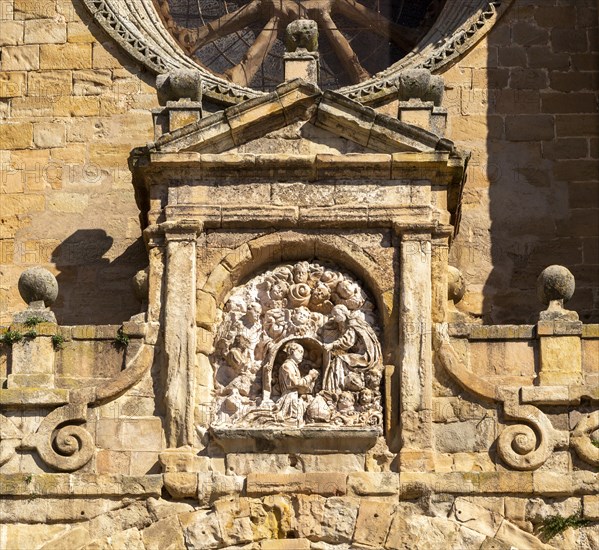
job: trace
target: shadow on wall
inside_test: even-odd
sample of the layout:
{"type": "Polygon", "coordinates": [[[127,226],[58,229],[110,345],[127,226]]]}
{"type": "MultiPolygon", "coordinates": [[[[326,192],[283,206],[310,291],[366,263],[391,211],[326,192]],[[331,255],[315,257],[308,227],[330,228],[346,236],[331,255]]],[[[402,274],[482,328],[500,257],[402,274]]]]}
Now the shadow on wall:
{"type": "Polygon", "coordinates": [[[75,232],[61,243],[52,253],[52,261],[59,272],[57,279],[59,287],[58,299],[52,308],[59,324],[66,325],[81,324],[120,324],[140,311],[140,304],[135,296],[131,280],[135,273],[147,264],[147,255],[141,237],[117,255],[112,250],[114,239],[103,230],[97,229],[83,229],[75,232]]]}
{"type": "Polygon", "coordinates": [[[487,137],[489,194],[491,225],[491,251],[492,270],[484,286],[483,319],[491,323],[527,323],[535,320],[542,307],[536,296],[536,278],[550,264],[564,264],[576,277],[576,292],[567,307],[578,312],[583,322],[599,322],[599,123],[597,88],[599,84],[599,52],[597,3],[584,0],[563,0],[558,7],[548,3],[517,0],[490,34],[487,65],[488,94],[487,137]]]}

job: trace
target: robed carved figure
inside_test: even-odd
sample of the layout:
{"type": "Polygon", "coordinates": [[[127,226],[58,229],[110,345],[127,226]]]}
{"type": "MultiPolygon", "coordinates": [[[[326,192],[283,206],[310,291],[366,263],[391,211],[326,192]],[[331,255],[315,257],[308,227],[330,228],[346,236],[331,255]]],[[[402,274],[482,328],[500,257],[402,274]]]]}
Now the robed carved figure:
{"type": "Polygon", "coordinates": [[[235,288],[225,305],[214,354],[210,357],[214,368],[217,396],[212,425],[221,427],[300,426],[313,424],[339,426],[372,426],[382,424],[381,383],[383,366],[374,305],[358,281],[348,274],[330,266],[303,261],[292,265],[283,265],[255,277],[243,286],[235,288]]]}

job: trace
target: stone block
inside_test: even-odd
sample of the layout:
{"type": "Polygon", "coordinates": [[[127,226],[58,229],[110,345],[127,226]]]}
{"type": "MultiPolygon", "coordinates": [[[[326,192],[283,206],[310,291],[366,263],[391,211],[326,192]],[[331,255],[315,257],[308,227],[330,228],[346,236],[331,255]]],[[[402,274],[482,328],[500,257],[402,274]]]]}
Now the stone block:
{"type": "Polygon", "coordinates": [[[391,472],[353,472],[349,473],[347,482],[349,491],[360,496],[384,496],[397,494],[399,490],[399,474],[391,472]]]}
{"type": "Polygon", "coordinates": [[[198,474],[191,472],[173,472],[164,474],[164,486],[171,496],[175,499],[191,498],[197,496],[198,484],[198,474]]]}
{"type": "Polygon", "coordinates": [[[72,89],[72,75],[71,71],[66,70],[64,71],[42,71],[29,74],[28,92],[30,96],[42,98],[60,96],[70,96],[72,89]]]}
{"type": "Polygon", "coordinates": [[[0,47],[18,45],[23,43],[24,27],[24,22],[22,21],[2,20],[2,33],[0,33],[0,47]]]}
{"type": "Polygon", "coordinates": [[[201,511],[185,513],[179,515],[179,520],[182,527],[185,540],[189,547],[194,548],[203,548],[210,549],[220,547],[223,539],[221,533],[221,529],[216,514],[210,511],[201,511]]]}
{"type": "Polygon", "coordinates": [[[542,385],[559,385],[578,384],[582,383],[582,352],[581,339],[577,336],[559,336],[551,337],[550,336],[540,338],[540,367],[539,378],[542,385]]]}
{"type": "Polygon", "coordinates": [[[166,548],[173,550],[185,550],[187,547],[184,540],[181,526],[176,516],[172,518],[166,518],[155,523],[142,531],[142,539],[146,550],[162,550],[166,548]]]}
{"type": "Polygon", "coordinates": [[[287,474],[270,474],[252,473],[247,476],[247,486],[246,490],[248,495],[264,495],[280,493],[301,493],[318,494],[328,496],[344,495],[347,491],[347,474],[335,473],[329,473],[287,474]]]}
{"type": "Polygon", "coordinates": [[[535,471],[533,474],[533,484],[534,492],[541,495],[562,496],[566,496],[572,494],[574,487],[573,478],[569,475],[565,475],[561,473],[543,472],[535,471]]]}
{"type": "Polygon", "coordinates": [[[596,495],[585,495],[583,498],[583,517],[590,520],[595,521],[599,521],[599,495],[595,494],[596,495]]]}
{"type": "Polygon", "coordinates": [[[505,121],[505,125],[506,139],[517,142],[522,141],[530,141],[553,140],[555,133],[555,123],[553,115],[524,115],[506,116],[505,121]]]}
{"type": "Polygon", "coordinates": [[[65,146],[66,140],[66,128],[64,124],[54,122],[50,123],[36,123],[34,126],[34,141],[36,146],[42,148],[48,148],[61,147],[65,146]]]}
{"type": "Polygon", "coordinates": [[[396,506],[391,504],[387,504],[376,501],[361,500],[353,538],[354,542],[372,548],[382,548],[386,540],[396,506]]]}
{"type": "Polygon", "coordinates": [[[217,311],[215,298],[207,292],[201,290],[197,292],[196,301],[196,322],[199,327],[210,330],[213,326],[216,320],[216,311],[217,311]]]}
{"type": "Polygon", "coordinates": [[[260,550],[308,550],[311,548],[309,539],[300,539],[276,540],[265,540],[260,543],[260,550]]]}
{"type": "Polygon", "coordinates": [[[82,69],[91,68],[92,64],[92,46],[89,44],[70,44],[45,44],[40,46],[40,69],[82,69]]]}
{"type": "Polygon", "coordinates": [[[40,59],[39,46],[35,45],[23,45],[21,46],[5,46],[2,50],[2,59],[1,68],[5,71],[32,71],[40,69],[40,59]]]}
{"type": "MultiPolygon", "coordinates": [[[[110,550],[146,550],[142,540],[141,532],[135,527],[130,528],[115,534],[110,537],[110,550]]],[[[90,547],[86,547],[86,549],[90,547]]]]}
{"type": "Polygon", "coordinates": [[[32,525],[9,525],[0,525],[0,536],[4,546],[4,541],[10,542],[10,546],[8,546],[7,550],[27,549],[40,548],[52,539],[64,533],[68,532],[68,526],[59,524],[53,525],[34,524],[32,525]]]}
{"type": "MultiPolygon", "coordinates": [[[[65,117],[92,116],[99,116],[99,100],[93,97],[77,96],[71,97],[58,97],[54,103],[52,112],[54,116],[65,117]]],[[[102,158],[98,160],[102,163],[102,158]]],[[[122,163],[124,166],[124,161],[122,163]]]]}
{"type": "Polygon", "coordinates": [[[321,540],[329,543],[336,544],[351,542],[352,540],[359,508],[359,500],[352,498],[334,497],[326,500],[323,513],[321,526],[322,530],[321,540]]]}
{"type": "Polygon", "coordinates": [[[220,531],[226,544],[233,545],[252,542],[254,537],[254,525],[250,518],[250,506],[247,499],[242,498],[235,500],[223,500],[217,501],[214,505],[218,522],[220,526],[220,531]]]}
{"type": "Polygon", "coordinates": [[[98,474],[125,474],[129,472],[130,468],[130,460],[131,458],[130,453],[122,451],[114,451],[102,449],[96,452],[96,469],[98,474]]]}
{"type": "Polygon", "coordinates": [[[112,85],[112,76],[110,70],[80,70],[73,72],[73,91],[75,95],[99,95],[106,94],[109,92],[112,85]]]}
{"type": "Polygon", "coordinates": [[[33,146],[33,125],[30,123],[3,123],[0,127],[0,141],[4,149],[24,149],[33,146]]]}
{"type": "Polygon", "coordinates": [[[162,425],[159,418],[130,419],[115,419],[103,418],[98,421],[96,431],[96,444],[102,448],[112,450],[123,450],[136,451],[140,449],[157,452],[162,450],[163,446],[163,438],[162,425]]]}
{"type": "Polygon", "coordinates": [[[471,420],[449,424],[433,424],[433,430],[437,452],[447,453],[474,452],[487,451],[491,446],[495,438],[495,423],[493,419],[486,419],[482,420],[471,420]]]}
{"type": "Polygon", "coordinates": [[[0,99],[23,96],[26,94],[26,73],[24,72],[11,71],[9,72],[4,71],[0,73],[0,99]]]}
{"type": "Polygon", "coordinates": [[[82,21],[73,21],[67,23],[67,41],[71,43],[92,43],[96,41],[93,35],[90,31],[87,25],[82,21]]]}
{"type": "Polygon", "coordinates": [[[42,546],[40,550],[63,550],[69,548],[80,548],[86,545],[90,540],[90,532],[85,527],[73,527],[73,528],[53,539],[42,546]]]}
{"type": "Polygon", "coordinates": [[[66,23],[51,19],[33,19],[25,21],[24,26],[24,42],[27,44],[61,44],[67,41],[67,30],[66,23]]]}

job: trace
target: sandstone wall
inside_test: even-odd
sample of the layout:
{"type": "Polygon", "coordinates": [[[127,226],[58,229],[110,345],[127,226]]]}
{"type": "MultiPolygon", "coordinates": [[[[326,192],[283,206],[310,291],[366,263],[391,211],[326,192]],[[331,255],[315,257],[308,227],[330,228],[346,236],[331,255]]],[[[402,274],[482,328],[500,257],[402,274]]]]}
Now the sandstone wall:
{"type": "Polygon", "coordinates": [[[11,313],[22,305],[15,286],[21,271],[32,265],[45,265],[57,275],[62,290],[55,310],[61,323],[119,323],[137,311],[137,306],[130,284],[130,277],[146,264],[127,161],[131,149],[152,139],[151,108],[157,104],[153,79],[114,46],[90,21],[87,11],[79,0],[42,1],[4,0],[0,4],[1,33],[0,115],[3,119],[0,131],[0,193],[0,322],[8,322],[11,313]]]}
{"type": "Polygon", "coordinates": [[[491,322],[528,322],[540,308],[534,293],[534,283],[538,273],[549,264],[566,264],[577,277],[577,290],[569,307],[578,311],[585,322],[597,322],[599,266],[599,117],[597,99],[599,84],[599,49],[597,3],[588,0],[535,1],[517,0],[484,41],[444,74],[448,88],[445,104],[450,111],[448,136],[473,153],[464,196],[461,232],[452,251],[451,261],[463,270],[470,287],[464,306],[491,322]]]}
{"type": "MultiPolygon", "coordinates": [[[[451,140],[473,152],[464,196],[462,229],[452,253],[452,262],[464,271],[470,286],[463,307],[490,322],[527,322],[540,308],[532,291],[537,274],[547,265],[557,263],[570,267],[577,279],[578,289],[571,305],[588,322],[597,321],[599,254],[598,120],[597,99],[599,61],[596,5],[592,0],[537,1],[517,0],[507,14],[480,44],[445,73],[451,140]]],[[[2,125],[0,264],[0,321],[6,322],[21,303],[15,288],[18,276],[26,266],[42,264],[56,272],[62,291],[55,309],[60,323],[117,323],[130,316],[136,307],[128,279],[146,263],[126,160],[131,149],[152,139],[150,109],[156,105],[154,78],[125,56],[93,23],[79,0],[46,1],[1,0],[0,114],[6,123],[2,125]]]]}

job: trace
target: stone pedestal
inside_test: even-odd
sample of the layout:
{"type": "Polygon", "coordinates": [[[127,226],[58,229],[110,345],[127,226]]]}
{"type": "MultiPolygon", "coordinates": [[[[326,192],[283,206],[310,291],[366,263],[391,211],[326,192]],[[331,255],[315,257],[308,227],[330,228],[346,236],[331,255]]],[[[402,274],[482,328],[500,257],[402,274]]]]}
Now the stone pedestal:
{"type": "Polygon", "coordinates": [[[318,52],[297,51],[295,52],[288,52],[284,54],[285,70],[285,80],[287,81],[299,78],[309,83],[318,85],[320,67],[319,66],[319,56],[318,52]]]}

